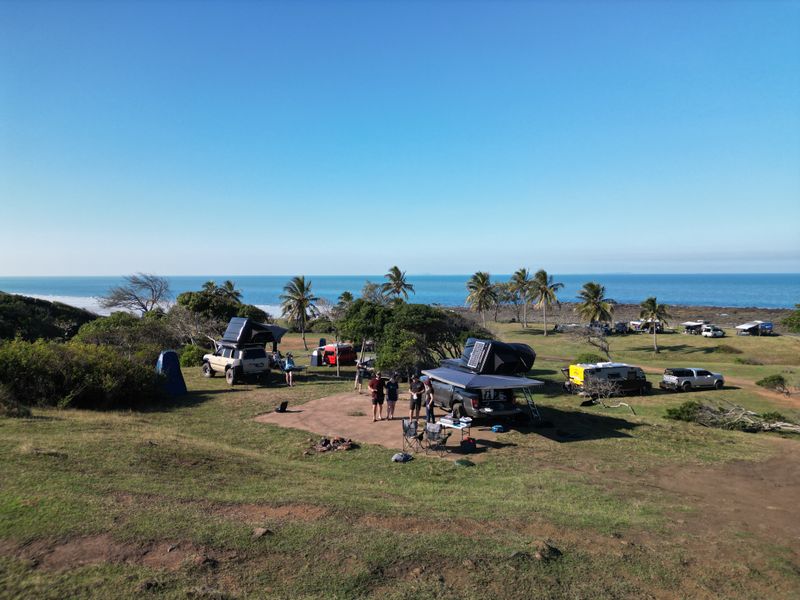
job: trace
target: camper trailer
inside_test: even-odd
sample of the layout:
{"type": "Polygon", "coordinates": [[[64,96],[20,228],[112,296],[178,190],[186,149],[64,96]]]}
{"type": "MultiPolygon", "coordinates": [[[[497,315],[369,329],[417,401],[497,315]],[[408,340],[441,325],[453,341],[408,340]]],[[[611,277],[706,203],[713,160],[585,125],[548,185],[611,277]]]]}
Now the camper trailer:
{"type": "Polygon", "coordinates": [[[633,393],[644,394],[652,390],[652,385],[646,380],[644,372],[641,368],[623,363],[607,362],[599,363],[583,363],[573,364],[561,370],[567,378],[564,387],[569,393],[590,394],[592,380],[606,381],[613,384],[621,395],[633,393]]]}

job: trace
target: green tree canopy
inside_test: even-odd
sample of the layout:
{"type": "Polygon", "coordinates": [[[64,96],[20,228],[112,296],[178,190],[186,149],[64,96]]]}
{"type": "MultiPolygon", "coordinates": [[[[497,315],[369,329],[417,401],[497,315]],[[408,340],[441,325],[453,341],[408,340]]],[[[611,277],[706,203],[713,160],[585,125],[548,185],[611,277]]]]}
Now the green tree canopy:
{"type": "Polygon", "coordinates": [[[540,269],[535,275],[530,285],[532,299],[536,302],[536,307],[543,309],[543,319],[544,335],[547,336],[547,308],[553,305],[558,305],[557,291],[563,287],[563,283],[554,282],[553,277],[549,275],[544,269],[540,269]]]}
{"type": "Polygon", "coordinates": [[[397,266],[392,266],[385,276],[387,282],[383,283],[381,287],[382,294],[390,296],[393,295],[399,298],[402,295],[407,300],[409,296],[409,292],[414,293],[414,289],[413,285],[408,283],[406,279],[406,273],[400,270],[397,266]]]}
{"type": "Polygon", "coordinates": [[[605,297],[605,287],[596,282],[587,282],[579,292],[580,301],[576,309],[581,318],[591,323],[611,320],[613,315],[614,307],[614,301],[605,297]]]}
{"type": "Polygon", "coordinates": [[[659,304],[656,297],[649,297],[640,304],[641,309],[639,318],[650,321],[650,326],[653,332],[654,346],[654,352],[659,353],[657,342],[657,326],[656,321],[660,321],[664,325],[668,324],[667,319],[671,317],[668,311],[669,307],[663,304],[659,304]]]}
{"type": "Polygon", "coordinates": [[[485,328],[485,312],[490,309],[495,305],[497,292],[491,282],[489,273],[485,272],[476,272],[467,283],[468,296],[467,297],[467,302],[473,310],[480,313],[483,325],[485,328]]]}
{"type": "Polygon", "coordinates": [[[305,276],[294,276],[284,287],[284,292],[280,297],[282,310],[289,321],[295,323],[300,330],[305,350],[308,350],[305,334],[308,320],[317,316],[318,311],[315,303],[320,300],[311,292],[311,281],[306,281],[305,276]]]}

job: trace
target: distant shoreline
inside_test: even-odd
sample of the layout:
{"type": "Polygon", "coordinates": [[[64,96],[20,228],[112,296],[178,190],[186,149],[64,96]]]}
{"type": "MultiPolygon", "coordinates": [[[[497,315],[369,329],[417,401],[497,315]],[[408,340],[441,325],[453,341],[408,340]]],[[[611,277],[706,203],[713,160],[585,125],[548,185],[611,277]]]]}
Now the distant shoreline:
{"type": "MultiPolygon", "coordinates": [[[[707,320],[724,327],[732,327],[745,322],[758,319],[775,323],[777,332],[781,332],[780,321],[794,311],[784,308],[738,307],[730,306],[670,305],[671,320],[669,325],[674,327],[682,322],[690,320],[707,320]]],[[[100,307],[99,298],[93,297],[44,295],[40,294],[17,294],[13,292],[6,292],[16,295],[25,296],[53,302],[57,302],[90,311],[101,316],[108,316],[112,311],[100,307]]],[[[560,323],[567,323],[580,321],[574,309],[578,303],[570,302],[562,302],[560,306],[548,309],[548,327],[560,323]]],[[[640,308],[637,304],[627,303],[615,304],[614,320],[627,321],[638,319],[640,308]]],[[[516,319],[516,312],[513,307],[505,306],[498,311],[498,320],[507,322],[516,319]]],[[[471,316],[477,320],[478,315],[465,306],[449,306],[430,304],[471,316]]],[[[541,327],[542,311],[531,307],[528,311],[528,320],[541,327]]],[[[280,307],[276,305],[257,305],[275,318],[280,318],[280,307]]],[[[487,316],[493,319],[495,311],[489,311],[487,316]]],[[[409,300],[413,303],[413,297],[409,300]]]]}

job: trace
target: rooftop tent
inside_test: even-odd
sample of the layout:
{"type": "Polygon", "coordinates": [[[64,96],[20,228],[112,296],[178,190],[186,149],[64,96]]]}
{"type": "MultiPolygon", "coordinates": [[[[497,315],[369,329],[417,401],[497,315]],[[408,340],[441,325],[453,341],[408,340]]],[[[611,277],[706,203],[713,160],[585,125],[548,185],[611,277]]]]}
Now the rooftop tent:
{"type": "Polygon", "coordinates": [[[237,345],[254,344],[265,345],[269,343],[276,345],[288,330],[275,325],[254,322],[248,318],[235,317],[230,320],[227,328],[222,337],[222,342],[237,345]]]}
{"type": "Polygon", "coordinates": [[[467,369],[475,373],[502,375],[514,375],[528,372],[532,367],[535,360],[535,353],[531,347],[525,344],[500,342],[492,340],[482,340],[468,337],[462,355],[459,359],[450,359],[442,361],[443,366],[455,368],[467,369]]]}
{"type": "Polygon", "coordinates": [[[518,389],[534,387],[543,385],[543,381],[517,376],[479,374],[447,367],[440,367],[435,369],[423,370],[423,374],[434,379],[459,387],[475,389],[518,389]]]}
{"type": "Polygon", "coordinates": [[[156,372],[165,377],[164,390],[171,396],[179,396],[187,393],[187,389],[181,371],[177,354],[174,350],[161,351],[156,366],[156,372]]]}

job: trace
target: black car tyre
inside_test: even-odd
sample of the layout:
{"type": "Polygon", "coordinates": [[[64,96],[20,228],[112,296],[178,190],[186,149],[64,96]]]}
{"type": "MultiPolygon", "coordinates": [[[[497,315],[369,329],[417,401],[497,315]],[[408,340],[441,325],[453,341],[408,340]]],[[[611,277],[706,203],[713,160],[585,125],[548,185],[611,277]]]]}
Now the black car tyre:
{"type": "Polygon", "coordinates": [[[689,382],[684,382],[681,387],[682,391],[686,392],[690,391],[692,386],[691,385],[689,382]]]}
{"type": "Polygon", "coordinates": [[[202,366],[202,373],[204,377],[209,378],[214,377],[214,372],[209,363],[205,362],[202,366]]]}
{"type": "Polygon", "coordinates": [[[227,369],[225,373],[225,379],[227,384],[232,386],[233,384],[234,386],[235,378],[235,372],[234,368],[230,367],[232,368],[227,369]]]}
{"type": "Polygon", "coordinates": [[[457,402],[452,405],[452,413],[454,418],[460,418],[464,416],[464,409],[462,403],[457,402]]]}
{"type": "Polygon", "coordinates": [[[714,388],[718,390],[722,389],[724,385],[722,381],[718,380],[717,380],[714,385],[714,388]]]}

